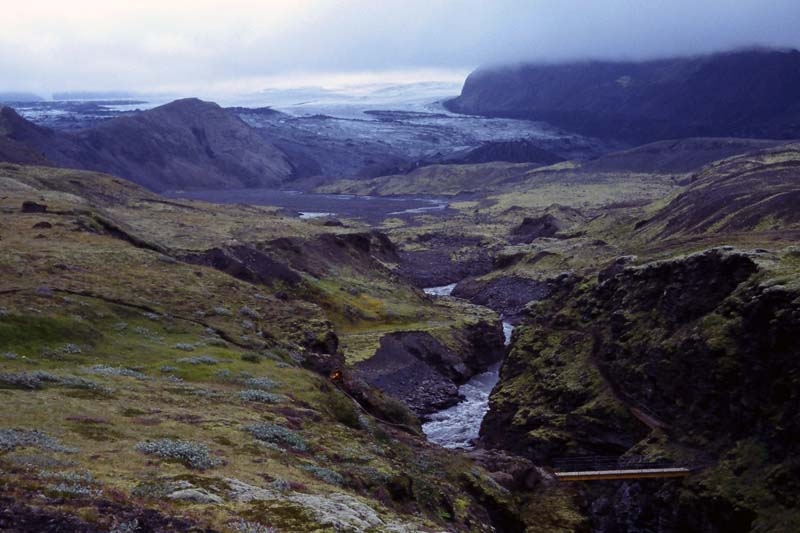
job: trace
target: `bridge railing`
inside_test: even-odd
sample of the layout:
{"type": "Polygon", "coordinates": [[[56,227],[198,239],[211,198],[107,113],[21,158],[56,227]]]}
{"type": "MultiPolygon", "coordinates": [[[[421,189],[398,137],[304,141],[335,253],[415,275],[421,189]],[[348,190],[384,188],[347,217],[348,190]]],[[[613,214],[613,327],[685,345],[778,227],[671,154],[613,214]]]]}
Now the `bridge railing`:
{"type": "Polygon", "coordinates": [[[682,467],[686,465],[677,465],[672,461],[665,459],[656,459],[640,456],[580,456],[576,457],[570,457],[560,458],[553,461],[553,469],[558,472],[610,471],[615,470],[635,470],[658,469],[678,467],[682,467]]]}

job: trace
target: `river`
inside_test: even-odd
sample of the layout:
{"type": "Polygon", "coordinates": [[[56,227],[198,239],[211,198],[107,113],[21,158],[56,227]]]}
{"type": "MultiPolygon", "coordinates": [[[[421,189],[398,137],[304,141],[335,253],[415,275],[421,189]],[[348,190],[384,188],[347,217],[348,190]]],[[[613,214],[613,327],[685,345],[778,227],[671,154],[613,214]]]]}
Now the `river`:
{"type": "MultiPolygon", "coordinates": [[[[431,415],[429,421],[422,425],[422,429],[429,441],[436,443],[446,448],[461,448],[468,449],[473,447],[473,441],[478,438],[482,421],[489,409],[489,397],[499,378],[500,361],[482,373],[474,376],[466,383],[459,387],[459,392],[465,398],[460,403],[431,415]]],[[[507,347],[510,343],[513,327],[510,323],[503,321],[504,343],[507,347]]]]}
{"type": "Polygon", "coordinates": [[[449,199],[440,197],[400,196],[385,197],[305,193],[298,191],[291,191],[268,189],[227,189],[223,190],[201,190],[169,191],[161,194],[168,197],[206,201],[213,203],[262,205],[282,208],[285,214],[305,219],[335,217],[360,219],[372,223],[377,223],[389,217],[406,218],[421,214],[434,215],[448,215],[452,213],[448,206],[449,199]]]}

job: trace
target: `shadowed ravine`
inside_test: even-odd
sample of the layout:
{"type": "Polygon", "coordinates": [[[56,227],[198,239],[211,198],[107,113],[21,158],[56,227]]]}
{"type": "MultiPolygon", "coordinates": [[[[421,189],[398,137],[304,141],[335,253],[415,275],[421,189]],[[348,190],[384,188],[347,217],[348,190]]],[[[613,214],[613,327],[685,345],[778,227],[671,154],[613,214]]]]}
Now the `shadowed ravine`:
{"type": "MultiPolygon", "coordinates": [[[[499,372],[502,361],[491,366],[484,372],[473,377],[466,383],[459,387],[459,392],[465,399],[451,407],[430,415],[430,420],[422,426],[423,431],[429,440],[446,448],[472,448],[474,440],[478,438],[481,423],[489,407],[489,397],[499,378],[499,372]]],[[[510,343],[513,327],[510,323],[503,321],[504,343],[507,347],[510,343]]]]}

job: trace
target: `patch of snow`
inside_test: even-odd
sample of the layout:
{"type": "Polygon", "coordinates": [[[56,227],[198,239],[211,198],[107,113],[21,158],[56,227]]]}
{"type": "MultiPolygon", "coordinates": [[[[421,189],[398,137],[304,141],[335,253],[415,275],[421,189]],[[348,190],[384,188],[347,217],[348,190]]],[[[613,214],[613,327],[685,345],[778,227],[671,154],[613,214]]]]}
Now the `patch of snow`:
{"type": "Polygon", "coordinates": [[[450,296],[455,287],[457,283],[453,283],[444,286],[425,288],[423,290],[425,294],[436,296],[450,296]]]}

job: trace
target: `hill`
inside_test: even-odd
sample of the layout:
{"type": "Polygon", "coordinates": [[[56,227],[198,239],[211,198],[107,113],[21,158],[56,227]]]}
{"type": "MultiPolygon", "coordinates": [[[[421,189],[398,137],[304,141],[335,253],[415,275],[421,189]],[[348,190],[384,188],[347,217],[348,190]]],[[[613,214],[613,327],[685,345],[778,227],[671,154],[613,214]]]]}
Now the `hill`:
{"type": "Polygon", "coordinates": [[[615,171],[646,172],[666,174],[677,174],[695,171],[711,162],[787,143],[783,141],[739,138],[686,138],[682,139],[661,141],[650,143],[627,150],[606,154],[590,161],[582,162],[581,168],[587,171],[615,171]]]}
{"type": "Polygon", "coordinates": [[[454,112],[545,121],[568,130],[602,138],[619,139],[635,144],[672,138],[707,136],[792,139],[800,137],[800,51],[748,50],[713,55],[634,62],[593,61],[550,64],[528,64],[481,68],[468,75],[460,96],[446,103],[446,107],[454,112]]]}
{"type": "Polygon", "coordinates": [[[284,153],[264,140],[251,128],[233,114],[215,104],[194,99],[183,99],[135,115],[120,117],[103,122],[94,127],[73,133],[57,132],[31,124],[7,107],[0,109],[0,132],[5,138],[4,160],[11,162],[37,162],[24,155],[33,151],[41,153],[52,165],[108,172],[129,179],[154,191],[181,188],[275,187],[293,176],[293,167],[284,153]]]}
{"type": "Polygon", "coordinates": [[[766,149],[712,163],[693,176],[690,185],[651,217],[638,223],[641,232],[659,238],[719,233],[723,234],[796,231],[800,222],[800,186],[797,177],[800,166],[800,144],[794,143],[766,149]]]}

